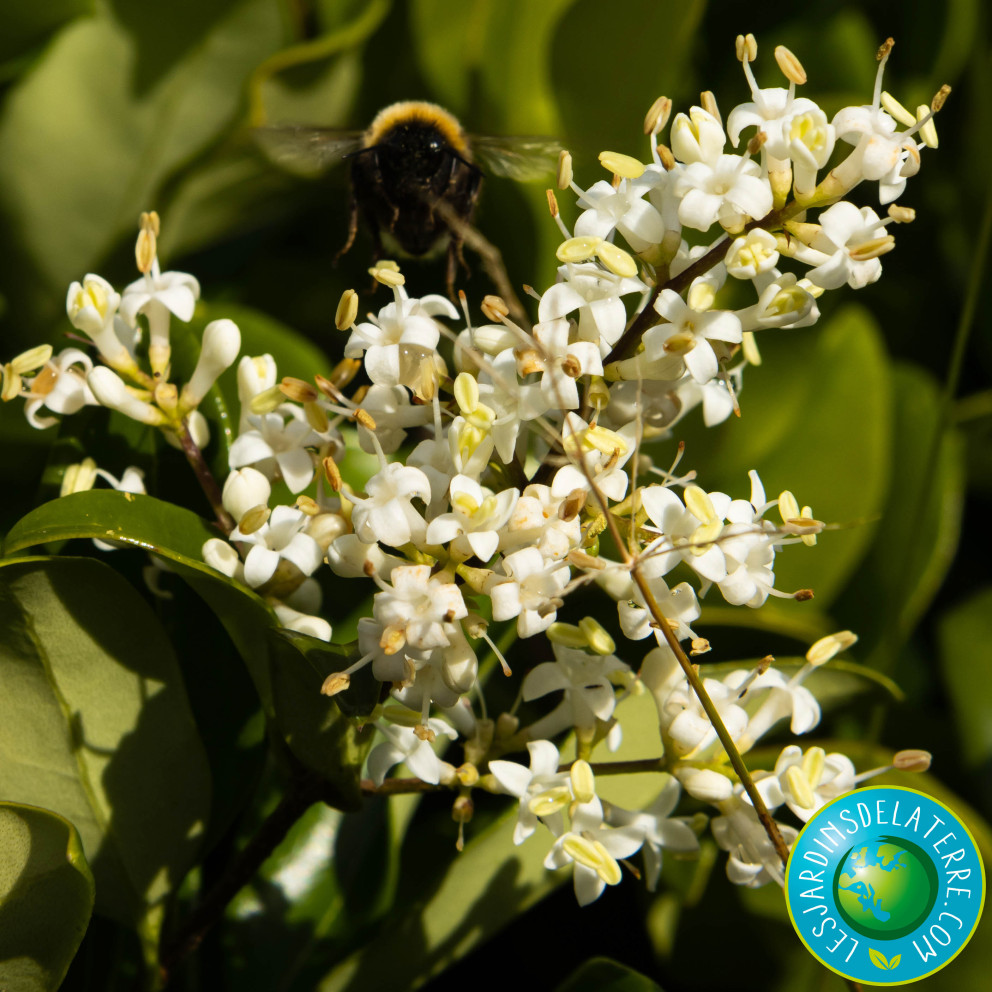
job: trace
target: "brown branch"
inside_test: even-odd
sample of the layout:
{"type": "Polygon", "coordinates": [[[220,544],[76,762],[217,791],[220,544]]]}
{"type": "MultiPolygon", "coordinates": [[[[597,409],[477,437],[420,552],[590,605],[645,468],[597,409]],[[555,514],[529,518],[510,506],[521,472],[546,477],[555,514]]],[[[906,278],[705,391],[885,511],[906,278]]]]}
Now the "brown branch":
{"type": "Polygon", "coordinates": [[[236,528],[236,523],[223,505],[221,488],[214,477],[205,459],[202,451],[192,437],[185,418],[176,432],[185,455],[204,493],[214,512],[216,522],[226,536],[236,528]]]}

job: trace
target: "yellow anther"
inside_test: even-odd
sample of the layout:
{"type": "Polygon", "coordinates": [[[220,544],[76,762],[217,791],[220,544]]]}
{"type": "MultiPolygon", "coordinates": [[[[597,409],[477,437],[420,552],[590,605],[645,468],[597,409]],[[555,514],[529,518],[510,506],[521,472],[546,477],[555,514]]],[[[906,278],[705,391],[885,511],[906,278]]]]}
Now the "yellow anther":
{"type": "Polygon", "coordinates": [[[269,413],[273,411],[284,402],[285,397],[281,390],[279,385],[277,384],[259,393],[252,397],[249,403],[249,407],[252,413],[258,415],[269,413]]]}
{"type": "Polygon", "coordinates": [[[715,301],[716,293],[716,287],[703,279],[694,283],[688,291],[686,301],[688,306],[693,310],[701,312],[711,309],[715,301]]]}
{"type": "Polygon", "coordinates": [[[238,525],[238,529],[246,536],[257,532],[268,520],[271,512],[268,506],[264,504],[260,504],[244,512],[238,525]]]}
{"type": "Polygon", "coordinates": [[[453,509],[465,516],[472,516],[479,510],[480,504],[476,502],[470,494],[463,492],[459,492],[451,496],[451,502],[453,509]]]}
{"type": "Polygon", "coordinates": [[[157,239],[160,229],[159,217],[155,211],[141,213],[139,221],[140,227],[135,249],[135,257],[138,270],[144,274],[149,273],[153,266],[157,252],[157,239]]]}
{"type": "Polygon", "coordinates": [[[93,458],[87,457],[82,462],[67,466],[61,483],[60,496],[65,496],[78,492],[90,491],[95,484],[97,466],[93,458]]]}
{"type": "Polygon", "coordinates": [[[52,357],[53,350],[51,344],[43,344],[32,348],[22,353],[11,360],[10,365],[13,371],[19,375],[24,375],[44,366],[52,357]]]}
{"type": "Polygon", "coordinates": [[[474,764],[466,762],[456,769],[456,777],[461,785],[469,787],[476,785],[480,777],[478,769],[474,764]]]}
{"type": "Polygon", "coordinates": [[[528,802],[528,809],[538,817],[548,816],[566,807],[572,800],[571,792],[567,786],[556,786],[532,797],[528,802]]]}
{"type": "Polygon", "coordinates": [[[568,150],[562,149],[559,154],[559,158],[557,174],[557,187],[561,190],[567,189],[570,185],[573,179],[572,158],[568,150]]]}
{"type": "Polygon", "coordinates": [[[821,781],[825,765],[826,754],[823,748],[816,746],[808,748],[802,759],[801,766],[804,775],[811,787],[815,789],[821,781]]]}
{"type": "Polygon", "coordinates": [[[553,190],[549,188],[545,190],[547,199],[549,212],[552,218],[557,218],[559,215],[559,207],[558,202],[553,190]]]}
{"type": "MultiPolygon", "coordinates": [[[[906,127],[914,126],[917,122],[917,118],[895,98],[886,91],[881,92],[881,105],[884,110],[897,121],[906,127]]],[[[926,112],[929,113],[929,108],[926,108],[926,112]]]]}
{"type": "Polygon", "coordinates": [[[343,672],[338,672],[330,675],[325,679],[321,687],[321,693],[328,696],[333,696],[349,688],[350,684],[350,676],[343,672]]]}
{"type": "Polygon", "coordinates": [[[453,394],[462,414],[467,416],[476,410],[479,404],[479,390],[477,378],[467,372],[460,372],[453,382],[453,394]]]}
{"type": "Polygon", "coordinates": [[[659,96],[654,102],[644,118],[644,133],[648,135],[659,133],[667,124],[671,114],[672,100],[666,96],[659,96]]]}
{"type": "Polygon", "coordinates": [[[610,151],[602,151],[599,156],[599,162],[608,171],[625,179],[635,179],[643,175],[646,166],[637,159],[624,154],[610,151]]]}
{"type": "Polygon", "coordinates": [[[809,649],[806,654],[807,661],[814,666],[820,666],[828,661],[857,642],[858,638],[853,632],[846,630],[828,635],[816,641],[809,649]]]}
{"type": "Polygon", "coordinates": [[[849,249],[849,255],[853,261],[867,261],[881,256],[893,250],[895,246],[893,235],[885,235],[876,238],[870,239],[853,248],[849,249]]]}
{"type": "Polygon", "coordinates": [[[503,299],[497,295],[489,294],[484,297],[480,308],[487,319],[495,323],[499,323],[509,315],[509,308],[503,299]]]}
{"type": "Polygon", "coordinates": [[[312,497],[302,494],[296,498],[295,507],[308,516],[316,516],[320,511],[319,504],[312,497]]]}
{"type": "Polygon", "coordinates": [[[613,654],[616,646],[614,641],[608,632],[595,618],[588,616],[580,620],[578,626],[584,636],[589,649],[597,655],[606,656],[613,654]]]}
{"type": "Polygon", "coordinates": [[[599,244],[603,241],[600,237],[584,236],[572,238],[562,243],[556,251],[556,257],[563,262],[580,262],[585,261],[593,257],[599,244]]]}
{"type": "Polygon", "coordinates": [[[799,59],[785,46],[779,45],[774,50],[775,59],[780,69],[789,81],[798,85],[806,84],[807,75],[799,59]]]}
{"type": "MultiPolygon", "coordinates": [[[[921,127],[918,133],[921,140],[927,147],[936,149],[939,145],[935,123],[935,117],[931,117],[921,127]]],[[[932,112],[929,107],[925,105],[921,105],[916,108],[917,120],[922,120],[932,112]]]]}
{"type": "Polygon", "coordinates": [[[794,495],[789,491],[784,491],[780,494],[778,505],[781,516],[784,523],[788,523],[792,520],[799,518],[800,514],[800,509],[797,501],[794,495]]]}
{"type": "Polygon", "coordinates": [[[750,365],[759,366],[762,362],[760,351],[757,344],[756,337],[753,331],[744,331],[742,337],[742,352],[745,359],[750,365]]]}
{"type": "Polygon", "coordinates": [[[335,315],[335,326],[340,330],[347,330],[354,324],[358,313],[359,301],[357,293],[352,289],[348,289],[343,292],[338,304],[335,315]]]}
{"type": "Polygon", "coordinates": [[[791,765],[786,772],[786,780],[789,788],[798,806],[804,809],[814,809],[816,802],[816,797],[802,769],[797,765],[791,765]]]}
{"type": "Polygon", "coordinates": [[[637,277],[638,269],[636,261],[628,252],[607,241],[602,241],[596,246],[595,253],[596,257],[614,274],[627,278],[637,277]]]}
{"type": "Polygon", "coordinates": [[[337,466],[332,457],[328,456],[324,458],[322,463],[325,475],[333,491],[340,492],[343,484],[343,479],[337,466]]]}
{"type": "Polygon", "coordinates": [[[817,534],[822,527],[819,522],[814,520],[813,512],[810,506],[804,506],[801,511],[800,520],[809,520],[811,524],[818,524],[817,532],[807,533],[801,534],[801,539],[804,544],[808,546],[815,546],[817,542],[817,534]]]}
{"type": "Polygon", "coordinates": [[[893,758],[893,767],[899,770],[913,772],[923,772],[929,769],[932,759],[930,752],[918,749],[907,749],[896,753],[893,758]]]}
{"type": "Polygon", "coordinates": [[[570,771],[570,778],[573,794],[576,800],[581,803],[591,802],[596,795],[594,774],[591,767],[587,761],[578,758],[572,765],[570,771]]]}
{"type": "Polygon", "coordinates": [[[699,486],[691,485],[685,488],[684,494],[685,504],[692,514],[705,523],[719,522],[719,520],[709,494],[699,486]]]}
{"type": "Polygon", "coordinates": [[[386,260],[382,260],[374,267],[368,270],[375,280],[381,284],[392,287],[398,287],[405,284],[405,278],[401,272],[395,262],[391,262],[386,260]]]}
{"type": "Polygon", "coordinates": [[[702,525],[694,531],[691,538],[690,553],[696,556],[701,556],[709,550],[714,541],[718,539],[723,529],[723,522],[718,519],[702,525]]]}

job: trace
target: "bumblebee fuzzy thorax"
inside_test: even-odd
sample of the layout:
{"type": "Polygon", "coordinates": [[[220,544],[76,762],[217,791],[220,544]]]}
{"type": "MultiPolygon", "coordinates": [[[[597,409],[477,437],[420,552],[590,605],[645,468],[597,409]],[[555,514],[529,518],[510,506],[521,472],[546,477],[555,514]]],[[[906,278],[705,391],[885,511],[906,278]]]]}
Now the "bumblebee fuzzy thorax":
{"type": "Polygon", "coordinates": [[[462,158],[471,161],[470,149],[462,127],[454,116],[438,105],[422,101],[402,101],[386,107],[379,112],[363,135],[363,147],[367,148],[395,142],[399,136],[435,132],[440,143],[452,149],[462,158]]]}

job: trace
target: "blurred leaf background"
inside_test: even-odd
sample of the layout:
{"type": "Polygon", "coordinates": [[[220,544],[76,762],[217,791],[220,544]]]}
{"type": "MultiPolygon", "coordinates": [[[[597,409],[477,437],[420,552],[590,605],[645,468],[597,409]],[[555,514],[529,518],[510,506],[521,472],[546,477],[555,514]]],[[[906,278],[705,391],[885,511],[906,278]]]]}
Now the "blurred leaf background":
{"type": "MultiPolygon", "coordinates": [[[[553,135],[572,151],[580,186],[602,177],[594,156],[603,148],[645,156],[642,115],[661,92],[685,110],[710,88],[724,112],[749,98],[732,46],[736,33],[756,33],[760,84],[781,84],[771,49],[783,43],[801,58],[810,79],[804,91],[828,112],[871,100],[877,44],[896,38],[885,85],[906,107],[928,102],[942,82],[955,89],[937,124],[941,141],[899,202],[917,209],[916,223],[899,228],[879,284],[829,295],[817,328],[762,336],[763,367],[747,372],[742,419],[707,432],[691,417],[679,435],[705,486],[745,496],[748,469],[758,467],[770,495],[787,486],[838,529],[780,558],[780,587],[815,589],[812,604],[776,603],[754,614],[708,603],[700,630],[715,643],[713,659],[798,654],[817,635],[849,626],[861,634],[855,658],[901,684],[906,700],[885,708],[872,693],[834,711],[821,729],[870,764],[902,746],[933,751],[933,778],[902,783],[939,789],[983,840],[992,811],[992,595],[985,530],[992,487],[992,299],[987,262],[992,72],[988,9],[978,0],[738,5],[730,2],[558,0],[178,0],[165,5],[126,0],[4,1],[0,39],[0,334],[4,360],[39,341],[64,341],[67,284],[92,270],[120,287],[134,278],[133,239],[140,210],[161,213],[163,264],[196,274],[211,316],[235,315],[256,346],[283,357],[293,375],[326,370],[341,356],[332,313],[344,288],[366,291],[369,242],[364,234],[336,268],[331,263],[347,232],[347,170],[308,182],[280,173],[261,156],[251,138],[252,123],[295,122],[361,129],[382,105],[409,97],[439,101],[476,133],[553,135]]],[[[721,857],[666,865],[661,893],[649,898],[631,881],[579,912],[567,886],[534,905],[552,887],[535,848],[509,849],[507,823],[480,817],[459,857],[445,804],[404,800],[346,817],[317,805],[304,817],[173,987],[252,990],[379,987],[459,988],[480,978],[552,989],[587,959],[606,955],[670,990],[843,989],[794,939],[777,892],[737,892],[723,878],[721,857]]],[[[493,180],[485,185],[477,225],[503,251],[512,281],[542,288],[552,281],[557,230],[547,215],[543,188],[493,180]]],[[[0,410],[4,530],[38,502],[44,466],[79,458],[88,441],[31,431],[13,405],[0,410]]],[[[97,915],[66,978],[66,989],[127,989],[141,952],[137,941],[119,922],[97,915]]],[[[261,782],[249,801],[227,782],[226,842],[201,867],[207,879],[277,801],[279,777],[253,759],[252,705],[245,703],[233,725],[261,782]]],[[[985,923],[959,960],[920,989],[983,989],[992,963],[992,924],[985,923]]],[[[640,988],[628,974],[595,966],[566,987],[640,988]]],[[[411,292],[439,291],[441,262],[405,262],[411,292]]],[[[217,621],[205,613],[186,653],[230,643],[217,621]]],[[[187,692],[199,723],[219,682],[198,684],[186,668],[187,692]]],[[[100,466],[119,474],[128,462],[120,446],[100,449],[100,466]]],[[[160,465],[149,490],[174,499],[177,485],[160,465]]],[[[490,289],[481,270],[463,286],[474,304],[490,289]]],[[[215,778],[241,773],[218,765],[208,745],[215,778]]],[[[230,676],[235,698],[251,692],[230,676]]]]}

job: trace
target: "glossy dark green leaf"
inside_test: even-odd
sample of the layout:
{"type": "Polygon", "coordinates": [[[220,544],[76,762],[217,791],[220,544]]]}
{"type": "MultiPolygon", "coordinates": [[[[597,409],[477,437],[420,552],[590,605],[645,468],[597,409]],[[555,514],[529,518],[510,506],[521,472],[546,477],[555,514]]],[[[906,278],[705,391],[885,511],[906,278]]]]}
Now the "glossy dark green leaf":
{"type": "Polygon", "coordinates": [[[119,920],[135,923],[178,884],[199,851],[210,810],[210,772],[184,690],[178,665],[155,615],[131,585],[110,567],[92,558],[4,560],[0,565],[0,623],[5,632],[0,654],[5,691],[0,697],[0,791],[10,799],[51,809],[70,820],[78,829],[97,884],[97,909],[119,920]]]}
{"type": "Polygon", "coordinates": [[[893,380],[894,428],[891,453],[892,475],[888,499],[880,511],[880,521],[872,526],[873,545],[837,605],[838,615],[863,638],[866,662],[891,672],[896,652],[918,623],[945,578],[957,549],[964,495],[963,451],[960,439],[954,432],[943,435],[938,446],[933,445],[940,418],[939,388],[932,376],[923,370],[903,365],[896,368],[893,380]],[[936,456],[932,465],[927,461],[931,454],[936,456]]]}
{"type": "Polygon", "coordinates": [[[0,987],[9,992],[53,992],[58,988],[86,930],[93,907],[94,883],[77,831],[68,820],[48,810],[3,801],[0,805],[0,987]]]}
{"type": "Polygon", "coordinates": [[[203,545],[208,539],[219,536],[217,531],[192,512],[149,496],[124,493],[112,490],[97,490],[73,494],[45,503],[33,510],[14,525],[4,539],[3,552],[8,556],[42,544],[74,538],[92,538],[119,542],[160,554],[168,558],[190,561],[206,570],[201,554],[203,545]]]}
{"type": "Polygon", "coordinates": [[[566,980],[556,987],[555,992],[662,992],[661,986],[647,976],[616,961],[603,957],[597,957],[589,960],[569,976],[566,980]]]}
{"type": "Polygon", "coordinates": [[[144,52],[157,41],[148,12],[142,4],[142,31],[134,32],[102,9],[94,16],[77,20],[59,34],[34,71],[23,78],[7,97],[0,120],[0,187],[5,218],[20,231],[25,252],[49,289],[61,299],[70,280],[90,270],[123,233],[133,229],[140,211],[155,206],[158,190],[167,177],[218,138],[240,113],[244,82],[256,64],[278,46],[282,31],[279,10],[267,0],[241,0],[224,5],[192,4],[207,19],[162,12],[169,21],[167,58],[144,52]]]}
{"type": "Polygon", "coordinates": [[[992,756],[992,680],[987,676],[992,670],[992,587],[986,586],[968,599],[943,613],[939,621],[939,657],[942,676],[950,697],[953,714],[953,732],[961,743],[964,761],[971,767],[980,768],[987,765],[992,756]]]}

